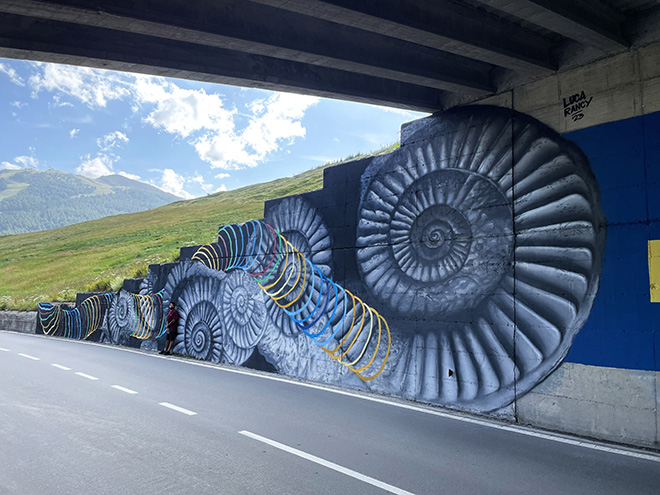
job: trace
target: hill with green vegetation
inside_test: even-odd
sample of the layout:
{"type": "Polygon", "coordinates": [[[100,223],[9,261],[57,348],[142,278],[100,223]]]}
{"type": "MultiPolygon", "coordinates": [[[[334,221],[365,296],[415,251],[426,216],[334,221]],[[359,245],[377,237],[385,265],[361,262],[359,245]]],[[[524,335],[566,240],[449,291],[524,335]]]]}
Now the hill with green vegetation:
{"type": "Polygon", "coordinates": [[[164,205],[180,199],[153,186],[118,175],[106,176],[94,179],[53,170],[41,171],[30,169],[0,171],[0,235],[26,233],[56,228],[113,215],[141,211],[164,205]]]}
{"type": "Polygon", "coordinates": [[[0,309],[33,310],[40,301],[74,301],[77,292],[94,291],[118,291],[125,278],[145,277],[149,264],[178,260],[179,247],[216,242],[219,225],[262,218],[264,201],[320,189],[322,185],[324,168],[347,161],[392,151],[399,145],[393,145],[369,154],[358,155],[313,169],[293,177],[283,178],[191,200],[180,201],[147,211],[113,216],[47,231],[0,237],[0,309]]]}

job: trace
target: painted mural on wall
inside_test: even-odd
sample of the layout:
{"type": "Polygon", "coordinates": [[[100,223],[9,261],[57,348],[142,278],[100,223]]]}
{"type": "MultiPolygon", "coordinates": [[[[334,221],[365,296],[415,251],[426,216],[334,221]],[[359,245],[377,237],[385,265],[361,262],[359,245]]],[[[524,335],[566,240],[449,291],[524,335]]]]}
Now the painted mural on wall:
{"type": "MultiPolygon", "coordinates": [[[[333,360],[352,371],[365,382],[373,380],[381,374],[386,365],[391,346],[391,334],[386,320],[376,311],[350,292],[325,275],[320,267],[311,262],[280,233],[268,223],[261,221],[253,221],[240,225],[223,226],[219,231],[218,243],[201,247],[191,258],[213,269],[223,271],[241,270],[248,274],[272,304],[270,314],[282,312],[288,320],[287,324],[280,323],[277,330],[293,335],[302,333],[309,338],[333,360]]],[[[300,216],[301,211],[296,209],[290,212],[300,216]]],[[[242,285],[251,281],[244,277],[242,285]]]]}
{"type": "Polygon", "coordinates": [[[86,340],[98,331],[102,334],[97,336],[100,341],[116,344],[127,344],[131,337],[141,340],[156,339],[165,333],[163,291],[154,294],[144,295],[132,294],[122,289],[118,294],[106,293],[92,296],[86,299],[77,307],[70,310],[47,303],[38,303],[39,323],[44,334],[86,340]]]}
{"type": "Polygon", "coordinates": [[[107,293],[89,297],[78,307],[71,310],[47,303],[38,303],[38,318],[43,332],[47,335],[79,339],[86,339],[107,324],[107,311],[115,297],[115,293],[107,293]]]}
{"type": "Polygon", "coordinates": [[[327,169],[323,190],[267,203],[264,220],[220,227],[217,243],[199,248],[192,256],[146,277],[139,294],[121,293],[110,298],[100,330],[107,342],[125,343],[131,336],[151,343],[161,335],[164,310],[169,301],[176,301],[181,317],[175,352],[206,360],[241,365],[258,353],[279,373],[484,413],[500,409],[534,387],[559,365],[589,314],[598,289],[605,239],[605,219],[601,210],[598,187],[585,155],[573,144],[535,120],[507,109],[480,106],[459,108],[412,123],[402,130],[402,147],[390,154],[327,169]]]}

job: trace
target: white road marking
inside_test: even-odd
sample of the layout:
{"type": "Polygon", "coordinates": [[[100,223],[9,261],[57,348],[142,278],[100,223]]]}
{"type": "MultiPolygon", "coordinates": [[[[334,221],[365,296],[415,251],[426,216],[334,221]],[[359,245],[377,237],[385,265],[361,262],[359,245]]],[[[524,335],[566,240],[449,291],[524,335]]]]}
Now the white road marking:
{"type": "Polygon", "coordinates": [[[18,353],[18,355],[32,360],[40,360],[40,358],[36,357],[26,354],[22,353],[18,353]]]}
{"type": "Polygon", "coordinates": [[[53,363],[53,364],[50,365],[52,366],[59,369],[67,371],[71,370],[71,368],[68,368],[68,367],[53,363]]]}
{"type": "Polygon", "coordinates": [[[176,411],[190,416],[197,415],[197,413],[180,407],[166,402],[162,402],[158,404],[165,407],[176,411]]]}
{"type": "Polygon", "coordinates": [[[284,451],[336,471],[377,487],[394,494],[401,495],[413,495],[411,492],[401,489],[352,470],[313,455],[286,445],[250,432],[244,430],[239,432],[241,434],[267,444],[284,451]]]}
{"type": "Polygon", "coordinates": [[[86,378],[90,380],[98,380],[98,378],[81,372],[76,372],[75,374],[82,377],[86,378]]]}
{"type": "MultiPolygon", "coordinates": [[[[660,463],[660,455],[648,454],[634,450],[634,446],[629,449],[612,447],[602,444],[579,440],[566,436],[545,433],[521,426],[509,425],[498,423],[494,420],[488,421],[460,415],[460,413],[447,413],[432,409],[433,405],[426,408],[396,401],[394,397],[390,400],[354,393],[325,386],[301,382],[275,375],[271,376],[246,370],[234,369],[178,358],[168,359],[168,361],[203,367],[219,371],[246,375],[258,378],[283,382],[293,385],[317,389],[327,392],[343,395],[428,414],[487,427],[561,443],[569,444],[574,446],[642,459],[660,463]]],[[[132,353],[154,358],[163,358],[161,356],[127,348],[92,342],[65,339],[61,337],[61,341],[66,341],[72,344],[97,346],[118,351],[132,353]]],[[[54,337],[39,335],[27,335],[19,332],[5,331],[23,337],[49,339],[54,337]]]]}
{"type": "Polygon", "coordinates": [[[5,348],[0,347],[0,351],[9,352],[10,352],[10,350],[5,348]]]}
{"type": "Polygon", "coordinates": [[[121,391],[132,395],[137,394],[138,394],[138,392],[118,385],[112,385],[112,388],[116,389],[121,391]]]}
{"type": "Polygon", "coordinates": [[[660,455],[648,454],[632,450],[623,449],[562,436],[545,433],[520,426],[506,425],[461,415],[457,413],[453,414],[418,406],[355,393],[326,387],[319,385],[294,381],[278,376],[268,376],[243,370],[220,368],[202,363],[181,360],[187,364],[215,369],[228,372],[247,375],[265,379],[283,382],[298,386],[316,389],[392,406],[450,419],[524,435],[584,448],[642,459],[660,463],[660,455]]]}

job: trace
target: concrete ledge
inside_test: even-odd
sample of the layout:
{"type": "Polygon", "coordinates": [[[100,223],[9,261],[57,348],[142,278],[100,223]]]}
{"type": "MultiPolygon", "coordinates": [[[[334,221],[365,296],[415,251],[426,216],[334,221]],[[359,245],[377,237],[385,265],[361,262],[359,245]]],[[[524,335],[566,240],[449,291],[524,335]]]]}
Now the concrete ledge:
{"type": "Polygon", "coordinates": [[[658,408],[659,404],[658,389],[660,382],[660,373],[651,371],[630,370],[564,363],[542,383],[517,401],[519,423],[642,447],[660,448],[658,408]]]}
{"type": "Polygon", "coordinates": [[[0,311],[0,330],[15,331],[25,333],[36,333],[37,317],[38,313],[35,311],[0,311]]]}

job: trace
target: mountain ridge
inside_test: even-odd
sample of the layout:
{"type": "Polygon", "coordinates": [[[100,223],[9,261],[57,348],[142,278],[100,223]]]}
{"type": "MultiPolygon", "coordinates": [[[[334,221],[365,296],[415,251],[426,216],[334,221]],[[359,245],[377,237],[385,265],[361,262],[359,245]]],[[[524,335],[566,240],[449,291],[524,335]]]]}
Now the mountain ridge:
{"type": "Polygon", "coordinates": [[[42,231],[102,218],[106,216],[143,211],[181,200],[181,198],[165,192],[153,186],[119,175],[109,175],[93,179],[52,169],[41,171],[30,169],[0,170],[0,236],[42,231]]]}
{"type": "Polygon", "coordinates": [[[0,310],[35,310],[38,302],[75,301],[77,292],[116,291],[122,286],[124,278],[140,278],[146,275],[149,264],[178,260],[180,247],[216,242],[218,226],[262,218],[265,201],[308,192],[322,188],[324,169],[335,165],[350,166],[349,162],[392,151],[398,147],[396,143],[370,153],[358,154],[314,168],[291,177],[285,177],[188,200],[183,200],[145,211],[111,216],[50,230],[14,235],[0,236],[0,310]]]}

